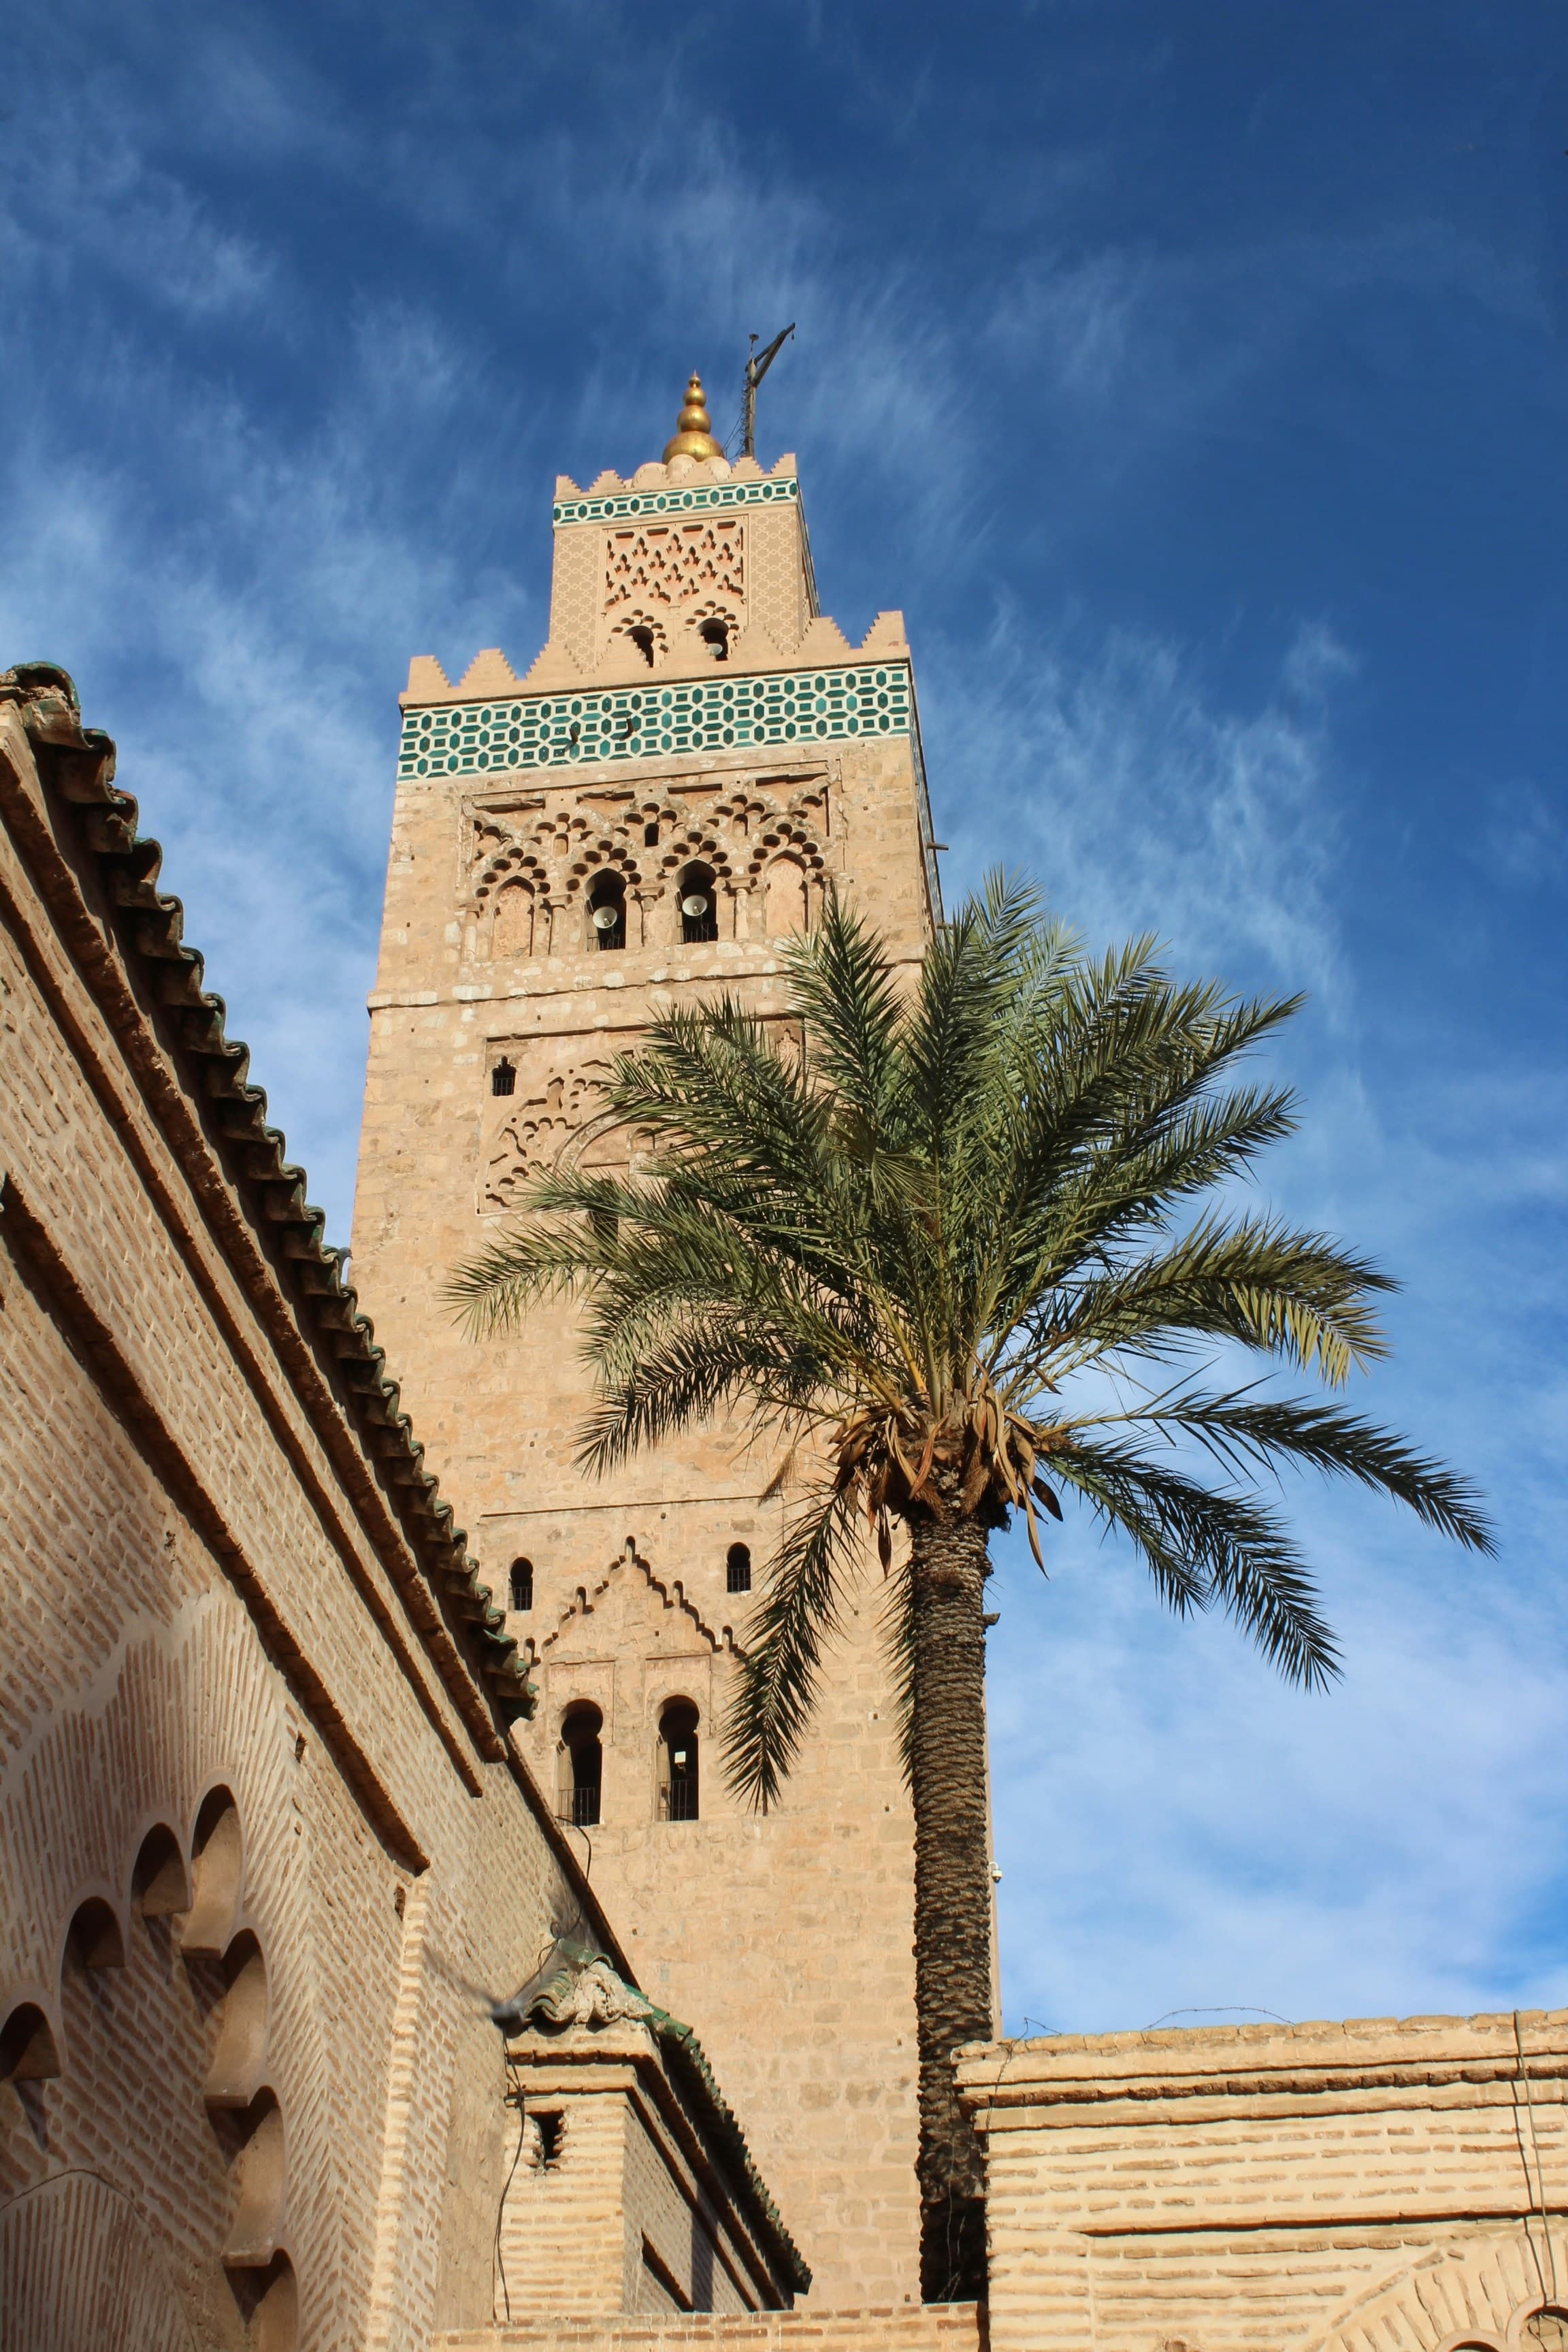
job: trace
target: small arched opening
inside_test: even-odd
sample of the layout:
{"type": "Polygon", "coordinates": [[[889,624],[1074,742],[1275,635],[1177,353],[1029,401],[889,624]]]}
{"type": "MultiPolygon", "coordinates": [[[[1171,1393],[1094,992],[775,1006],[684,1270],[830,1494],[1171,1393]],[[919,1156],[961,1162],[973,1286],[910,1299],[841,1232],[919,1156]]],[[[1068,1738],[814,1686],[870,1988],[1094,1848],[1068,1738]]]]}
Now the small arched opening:
{"type": "Polygon", "coordinates": [[[133,1867],[132,1885],[132,1908],[145,1920],[167,1916],[188,1909],[191,1899],[190,1882],[179,1840],[168,1823],[157,1823],[144,1835],[133,1867]]]}
{"type": "Polygon", "coordinates": [[[685,867],[677,887],[683,944],[717,940],[718,933],[716,884],[711,867],[697,861],[685,867]]]}
{"type": "Polygon", "coordinates": [[[692,1821],[699,1819],[699,1709],[688,1699],[673,1699],[667,1704],[661,1713],[659,1726],[659,1819],[671,1822],[692,1821]]]}
{"type": "Polygon", "coordinates": [[[602,950],[622,950],[626,945],[626,915],[625,885],[619,875],[606,872],[596,879],[591,890],[588,904],[590,943],[602,950]]]}
{"type": "Polygon", "coordinates": [[[725,662],[729,658],[731,628],[728,621],[721,617],[710,617],[700,625],[699,635],[714,662],[725,662]]]}
{"type": "Polygon", "coordinates": [[[258,1939],[248,1929],[234,1939],[224,1958],[225,1992],[218,2036],[203,2090],[207,2107],[223,2111],[247,2107],[258,2088],[267,2046],[269,2013],[268,1974],[258,1939]]]}
{"type": "Polygon", "coordinates": [[[43,2011],[36,2004],[24,2002],[10,2013],[0,2031],[0,2079],[20,2083],[57,2078],[61,2071],[54,2032],[43,2011]]]}
{"type": "Polygon", "coordinates": [[[231,1791],[220,1786],[208,1792],[198,1813],[193,1842],[193,1903],[181,1935],[181,1951],[192,1956],[221,1958],[230,1943],[237,1925],[242,1888],[243,1844],[239,1817],[231,1791]]]}
{"type": "Polygon", "coordinates": [[[503,1055],[491,1067],[490,1079],[492,1096],[497,1097],[510,1097],[515,1090],[516,1066],[503,1055]]]}
{"type": "Polygon", "coordinates": [[[94,1895],[79,1905],[71,1920],[66,1945],[66,1961],[68,1968],[94,1970],[125,1966],[124,1944],[118,1917],[107,1899],[94,1895]]]}
{"type": "Polygon", "coordinates": [[[601,1818],[603,1769],[602,1710],[591,1702],[579,1702],[568,1709],[562,1727],[559,1816],[580,1827],[597,1826],[601,1818]]]}
{"type": "Polygon", "coordinates": [[[656,643],[654,632],[651,626],[646,624],[634,624],[626,630],[626,639],[637,650],[650,668],[654,666],[656,643]]]}
{"type": "Polygon", "coordinates": [[[531,1561],[525,1558],[519,1558],[512,1562],[510,1572],[510,1607],[514,1613],[531,1612],[533,1605],[533,1569],[531,1561]]]}
{"type": "Polygon", "coordinates": [[[749,1547],[737,1541],[729,1548],[726,1569],[726,1591],[731,1593],[748,1593],[752,1588],[752,1563],[749,1547]]]}

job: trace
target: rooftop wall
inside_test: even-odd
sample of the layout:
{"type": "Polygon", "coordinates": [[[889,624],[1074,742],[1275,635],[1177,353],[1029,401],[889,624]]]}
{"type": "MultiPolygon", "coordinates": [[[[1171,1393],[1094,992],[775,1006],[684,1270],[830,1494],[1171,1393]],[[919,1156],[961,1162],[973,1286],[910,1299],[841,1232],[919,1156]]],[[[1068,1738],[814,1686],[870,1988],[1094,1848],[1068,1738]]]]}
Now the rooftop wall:
{"type": "Polygon", "coordinates": [[[986,2141],[992,2342],[999,2352],[1093,2347],[1101,2352],[1518,2352],[1561,2341],[1561,2322],[1531,2334],[1531,2315],[1568,2295],[1567,2011],[1523,2015],[1363,2021],[1001,2042],[963,2053],[959,2079],[986,2141]]]}

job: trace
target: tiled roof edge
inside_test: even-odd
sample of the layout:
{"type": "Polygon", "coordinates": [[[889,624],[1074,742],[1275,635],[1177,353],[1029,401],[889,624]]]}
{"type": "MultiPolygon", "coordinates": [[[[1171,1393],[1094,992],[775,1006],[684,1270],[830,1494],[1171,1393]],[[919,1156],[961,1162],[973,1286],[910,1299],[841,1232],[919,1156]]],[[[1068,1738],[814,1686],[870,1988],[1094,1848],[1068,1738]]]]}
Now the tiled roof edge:
{"type": "Polygon", "coordinates": [[[83,728],[74,680],[58,665],[30,661],[0,674],[0,702],[16,703],[34,744],[91,756],[73,762],[64,796],[96,815],[87,835],[110,904],[135,920],[125,925],[121,950],[153,976],[153,996],[173,1015],[185,1014],[180,1045],[207,1064],[205,1097],[226,1109],[218,1154],[229,1182],[255,1190],[297,1276],[296,1305],[334,1362],[355,1410],[351,1423],[369,1466],[378,1467],[396,1496],[388,1498],[414,1556],[459,1621],[468,1664],[504,1717],[531,1717],[534,1701],[521,1654],[475,1563],[431,1473],[368,1318],[342,1271],[347,1251],[323,1242],[325,1213],[305,1201],[306,1171],[286,1160],[284,1133],[266,1123],[266,1092],[248,1083],[249,1048],[226,1034],[225,1001],[203,988],[204,957],[183,940],[182,901],[155,888],[163,854],[157,841],[137,834],[137,801],[114,784],[115,746],[103,730],[83,728]]]}

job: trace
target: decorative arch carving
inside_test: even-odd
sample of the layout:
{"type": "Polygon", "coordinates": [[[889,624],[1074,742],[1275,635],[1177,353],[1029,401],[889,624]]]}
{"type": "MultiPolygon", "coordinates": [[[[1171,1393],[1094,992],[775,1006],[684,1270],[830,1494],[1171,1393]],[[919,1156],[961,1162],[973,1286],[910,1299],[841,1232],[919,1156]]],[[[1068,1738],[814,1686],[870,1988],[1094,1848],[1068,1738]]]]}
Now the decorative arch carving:
{"type": "MultiPolygon", "coordinates": [[[[520,1099],[516,1093],[489,1152],[482,1181],[480,1206],[485,1213],[503,1213],[514,1208],[523,1190],[542,1170],[554,1163],[600,1106],[606,1066],[595,1060],[568,1071],[552,1070],[540,1087],[520,1099]]],[[[624,1169],[629,1155],[625,1139],[610,1136],[593,1155],[593,1164],[624,1169]]]]}
{"type": "Polygon", "coordinates": [[[657,612],[639,603],[629,607],[612,625],[609,635],[610,645],[622,644],[632,656],[654,669],[661,668],[668,654],[668,638],[666,624],[657,612]]]}
{"type": "Polygon", "coordinates": [[[1306,2352],[1389,2352],[1389,2347],[1442,2347],[1442,2352],[1457,2352],[1464,2345],[1501,2346],[1514,2341],[1523,2320],[1544,2305],[1541,2284],[1521,2227],[1505,2233],[1438,2246],[1394,2278],[1377,2283],[1335,2315],[1334,2323],[1306,2347],[1306,2352]]]}

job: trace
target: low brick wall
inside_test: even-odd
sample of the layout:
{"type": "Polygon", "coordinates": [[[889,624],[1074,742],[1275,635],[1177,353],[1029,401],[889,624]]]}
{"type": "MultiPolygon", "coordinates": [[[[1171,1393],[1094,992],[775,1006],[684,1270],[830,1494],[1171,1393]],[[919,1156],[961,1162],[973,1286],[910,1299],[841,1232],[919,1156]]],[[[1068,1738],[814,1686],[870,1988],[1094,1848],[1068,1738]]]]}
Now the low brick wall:
{"type": "Polygon", "coordinates": [[[960,2080],[987,2147],[991,2338],[1005,2352],[1533,2352],[1530,2315],[1568,2291],[1568,2011],[1464,2018],[1421,2018],[1054,2039],[973,2049],[962,2055],[960,2080]]]}
{"type": "Polygon", "coordinates": [[[512,2327],[463,2331],[438,2337],[436,2352],[985,2352],[984,2308],[971,2304],[816,2315],[806,2309],[736,2317],[691,2314],[665,2320],[629,2318],[597,2321],[539,2317],[512,2327]]]}

